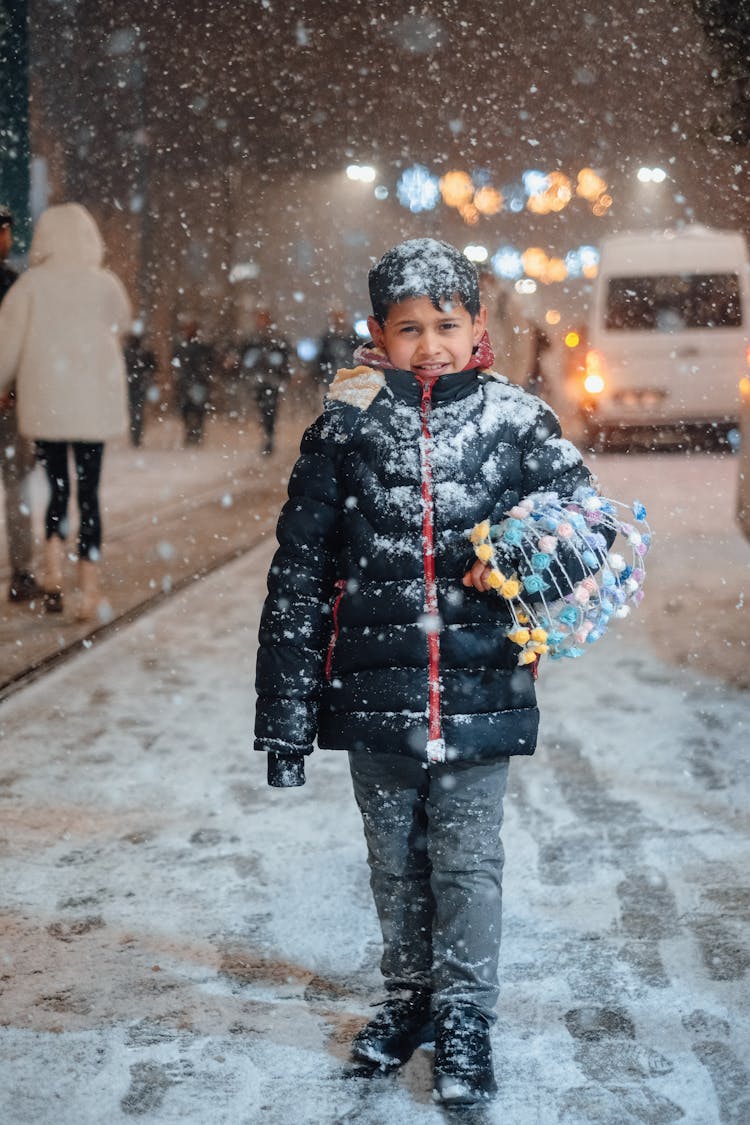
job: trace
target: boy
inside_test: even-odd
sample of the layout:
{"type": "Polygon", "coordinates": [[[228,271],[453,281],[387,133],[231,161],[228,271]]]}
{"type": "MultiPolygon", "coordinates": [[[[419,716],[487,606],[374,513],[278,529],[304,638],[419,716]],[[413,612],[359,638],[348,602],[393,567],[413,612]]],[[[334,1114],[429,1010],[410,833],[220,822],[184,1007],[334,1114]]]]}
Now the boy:
{"type": "Polygon", "coordinates": [[[505,635],[511,620],[503,598],[487,592],[488,567],[475,560],[465,531],[483,519],[497,521],[526,494],[545,489],[567,496],[590,478],[575,448],[561,438],[558,420],[541,401],[489,370],[492,362],[475,267],[452,245],[418,238],[391,249],[369,272],[372,342],[356,354],[364,365],[336,374],[322,415],[305,434],[278,527],[279,547],[273,561],[261,624],[257,680],[256,749],[268,752],[268,781],[278,787],[304,784],[304,762],[316,736],[321,747],[346,750],[367,843],[371,886],[383,934],[382,968],[388,999],[354,1039],[353,1057],[388,1070],[405,1062],[419,1044],[435,1036],[435,1097],[447,1105],[473,1104],[496,1092],[489,1035],[497,998],[503,852],[499,836],[510,755],[533,753],[538,722],[532,666],[518,667],[517,649],[505,635]]]}

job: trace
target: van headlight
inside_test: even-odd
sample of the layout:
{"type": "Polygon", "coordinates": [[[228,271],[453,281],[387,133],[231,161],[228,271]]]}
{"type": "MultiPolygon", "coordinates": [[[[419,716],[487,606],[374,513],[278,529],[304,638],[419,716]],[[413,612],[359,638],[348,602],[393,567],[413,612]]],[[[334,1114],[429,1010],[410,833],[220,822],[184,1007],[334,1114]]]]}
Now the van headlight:
{"type": "Polygon", "coordinates": [[[585,377],[584,382],[584,389],[590,394],[600,394],[604,389],[605,383],[603,378],[598,374],[590,374],[585,377]]]}
{"type": "Polygon", "coordinates": [[[601,394],[605,387],[604,368],[604,361],[601,353],[594,349],[589,349],[586,354],[584,379],[583,384],[585,390],[588,394],[595,395],[601,394]]]}

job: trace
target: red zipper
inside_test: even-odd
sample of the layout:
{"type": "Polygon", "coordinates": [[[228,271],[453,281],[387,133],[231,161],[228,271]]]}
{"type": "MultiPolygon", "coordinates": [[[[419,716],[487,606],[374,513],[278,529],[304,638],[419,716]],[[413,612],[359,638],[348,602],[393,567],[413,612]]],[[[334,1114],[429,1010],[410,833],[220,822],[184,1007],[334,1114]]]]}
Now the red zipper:
{"type": "Polygon", "coordinates": [[[340,579],[335,582],[335,587],[339,592],[334,601],[332,607],[333,631],[328,646],[325,664],[325,674],[326,680],[330,682],[332,675],[332,668],[334,652],[339,632],[339,625],[338,616],[340,603],[344,595],[346,584],[346,580],[340,579]]]}
{"type": "Polygon", "coordinates": [[[440,646],[438,626],[438,605],[434,550],[434,508],[432,471],[430,459],[432,440],[429,424],[432,391],[434,381],[416,375],[422,387],[420,410],[422,440],[420,450],[421,472],[421,490],[423,514],[422,523],[422,545],[425,580],[425,613],[428,618],[434,618],[433,627],[427,634],[428,652],[428,728],[427,755],[429,761],[442,762],[446,760],[446,748],[441,729],[440,646]]]}

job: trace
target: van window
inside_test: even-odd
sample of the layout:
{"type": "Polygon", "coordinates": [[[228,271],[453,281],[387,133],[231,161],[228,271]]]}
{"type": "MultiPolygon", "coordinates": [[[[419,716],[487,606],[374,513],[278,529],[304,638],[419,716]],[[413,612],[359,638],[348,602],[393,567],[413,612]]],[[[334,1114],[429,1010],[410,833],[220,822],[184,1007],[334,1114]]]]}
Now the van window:
{"type": "Polygon", "coordinates": [[[613,331],[628,330],[651,331],[671,333],[688,329],[740,327],[742,322],[739,276],[731,273],[713,274],[684,274],[609,278],[605,322],[606,329],[613,331]]]}

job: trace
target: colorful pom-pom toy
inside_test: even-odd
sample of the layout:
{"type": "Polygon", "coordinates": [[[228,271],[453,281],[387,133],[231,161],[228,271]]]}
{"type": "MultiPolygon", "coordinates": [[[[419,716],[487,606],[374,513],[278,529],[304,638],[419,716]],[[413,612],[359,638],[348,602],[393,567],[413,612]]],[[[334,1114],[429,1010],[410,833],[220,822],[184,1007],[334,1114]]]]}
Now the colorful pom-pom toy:
{"type": "Polygon", "coordinates": [[[652,542],[645,506],[637,500],[631,506],[603,497],[591,486],[580,486],[569,500],[551,492],[531,494],[512,506],[498,525],[484,519],[467,533],[478,558],[490,567],[489,586],[505,599],[513,621],[506,634],[519,648],[518,665],[529,664],[547,652],[551,659],[579,657],[604,634],[611,619],[624,619],[642,600],[646,574],[644,560],[652,542]],[[508,574],[508,552],[512,553],[517,573],[508,574]],[[624,508],[628,519],[617,516],[624,508]]]}

